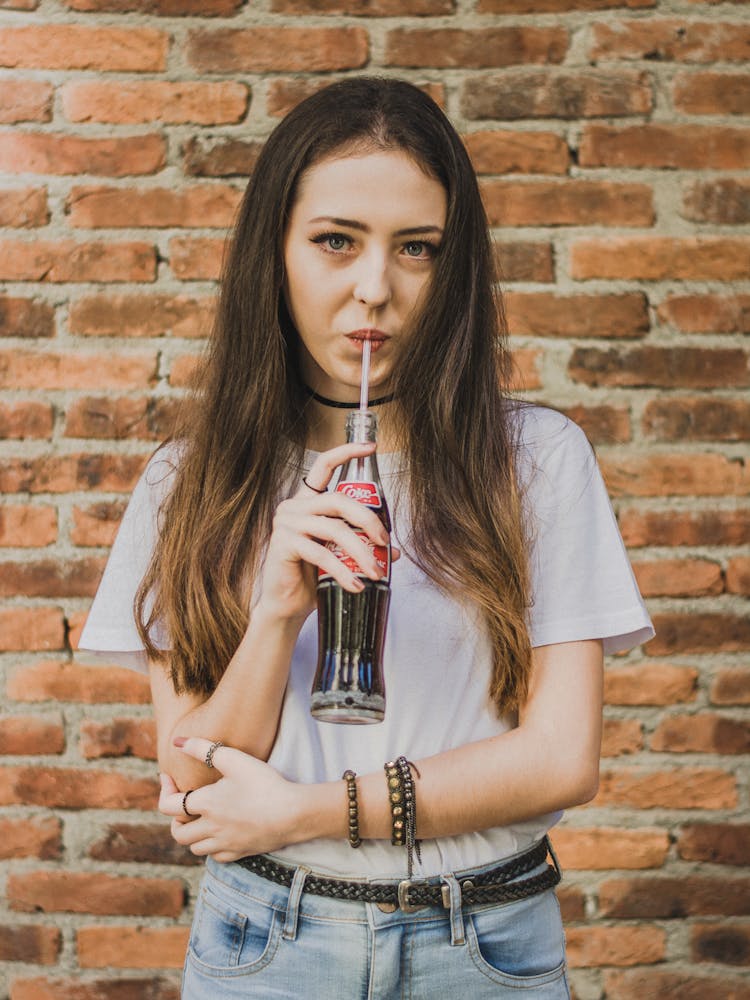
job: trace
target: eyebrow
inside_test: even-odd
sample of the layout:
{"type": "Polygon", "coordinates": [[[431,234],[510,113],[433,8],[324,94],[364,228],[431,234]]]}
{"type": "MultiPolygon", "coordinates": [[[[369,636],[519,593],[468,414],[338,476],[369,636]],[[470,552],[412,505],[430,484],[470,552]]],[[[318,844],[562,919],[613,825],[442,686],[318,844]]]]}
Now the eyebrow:
{"type": "MultiPolygon", "coordinates": [[[[369,227],[361,222],[334,217],[317,217],[310,220],[310,223],[327,223],[364,232],[369,232],[369,227]]],[[[397,236],[418,235],[432,233],[442,234],[443,230],[439,227],[434,225],[426,225],[422,226],[410,227],[396,231],[393,235],[397,236]]]]}

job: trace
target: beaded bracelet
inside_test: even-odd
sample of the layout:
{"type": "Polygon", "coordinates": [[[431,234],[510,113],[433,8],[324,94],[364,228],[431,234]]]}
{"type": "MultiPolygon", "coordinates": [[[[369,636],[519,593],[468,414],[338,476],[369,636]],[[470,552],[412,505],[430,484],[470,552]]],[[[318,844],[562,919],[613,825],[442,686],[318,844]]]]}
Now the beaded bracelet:
{"type": "Polygon", "coordinates": [[[413,870],[414,853],[421,864],[420,842],[416,839],[416,794],[412,771],[421,776],[415,765],[407,760],[403,755],[384,764],[388,785],[389,801],[391,806],[392,826],[391,843],[395,846],[407,846],[407,865],[408,877],[411,878],[413,870]]]}
{"type": "Polygon", "coordinates": [[[357,796],[356,775],[352,770],[347,769],[342,776],[347,785],[348,807],[348,837],[349,845],[353,848],[357,848],[362,844],[362,840],[359,835],[358,800],[357,796]]]}

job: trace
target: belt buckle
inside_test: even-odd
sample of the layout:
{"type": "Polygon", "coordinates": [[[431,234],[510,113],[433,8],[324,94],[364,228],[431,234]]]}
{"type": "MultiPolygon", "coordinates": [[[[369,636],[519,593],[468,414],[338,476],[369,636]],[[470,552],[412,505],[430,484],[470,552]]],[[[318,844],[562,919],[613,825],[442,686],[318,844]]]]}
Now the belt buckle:
{"type": "Polygon", "coordinates": [[[412,913],[420,910],[426,908],[427,904],[411,904],[408,900],[408,893],[410,888],[415,884],[414,880],[407,879],[399,882],[397,892],[398,904],[400,909],[406,913],[412,913]]]}

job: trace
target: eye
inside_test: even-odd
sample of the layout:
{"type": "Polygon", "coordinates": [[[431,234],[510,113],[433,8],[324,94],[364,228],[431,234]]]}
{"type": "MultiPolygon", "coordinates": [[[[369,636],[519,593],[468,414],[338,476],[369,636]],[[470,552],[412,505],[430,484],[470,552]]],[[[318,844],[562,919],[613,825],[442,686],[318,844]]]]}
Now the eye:
{"type": "Polygon", "coordinates": [[[331,252],[339,253],[346,250],[351,242],[349,238],[340,233],[323,233],[312,238],[312,242],[319,245],[325,250],[331,252]]]}
{"type": "Polygon", "coordinates": [[[436,255],[437,249],[435,245],[426,241],[410,241],[404,244],[403,250],[406,256],[416,259],[429,259],[436,255]]]}

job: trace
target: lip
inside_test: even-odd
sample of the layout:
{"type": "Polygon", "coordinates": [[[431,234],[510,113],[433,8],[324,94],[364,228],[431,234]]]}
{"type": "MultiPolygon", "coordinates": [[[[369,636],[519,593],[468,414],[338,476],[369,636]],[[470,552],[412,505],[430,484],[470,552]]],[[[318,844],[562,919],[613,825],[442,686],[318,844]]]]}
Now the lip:
{"type": "Polygon", "coordinates": [[[373,352],[377,351],[386,341],[390,339],[390,335],[378,329],[372,328],[367,328],[350,332],[345,335],[351,342],[361,349],[365,341],[369,341],[373,352]]]}

